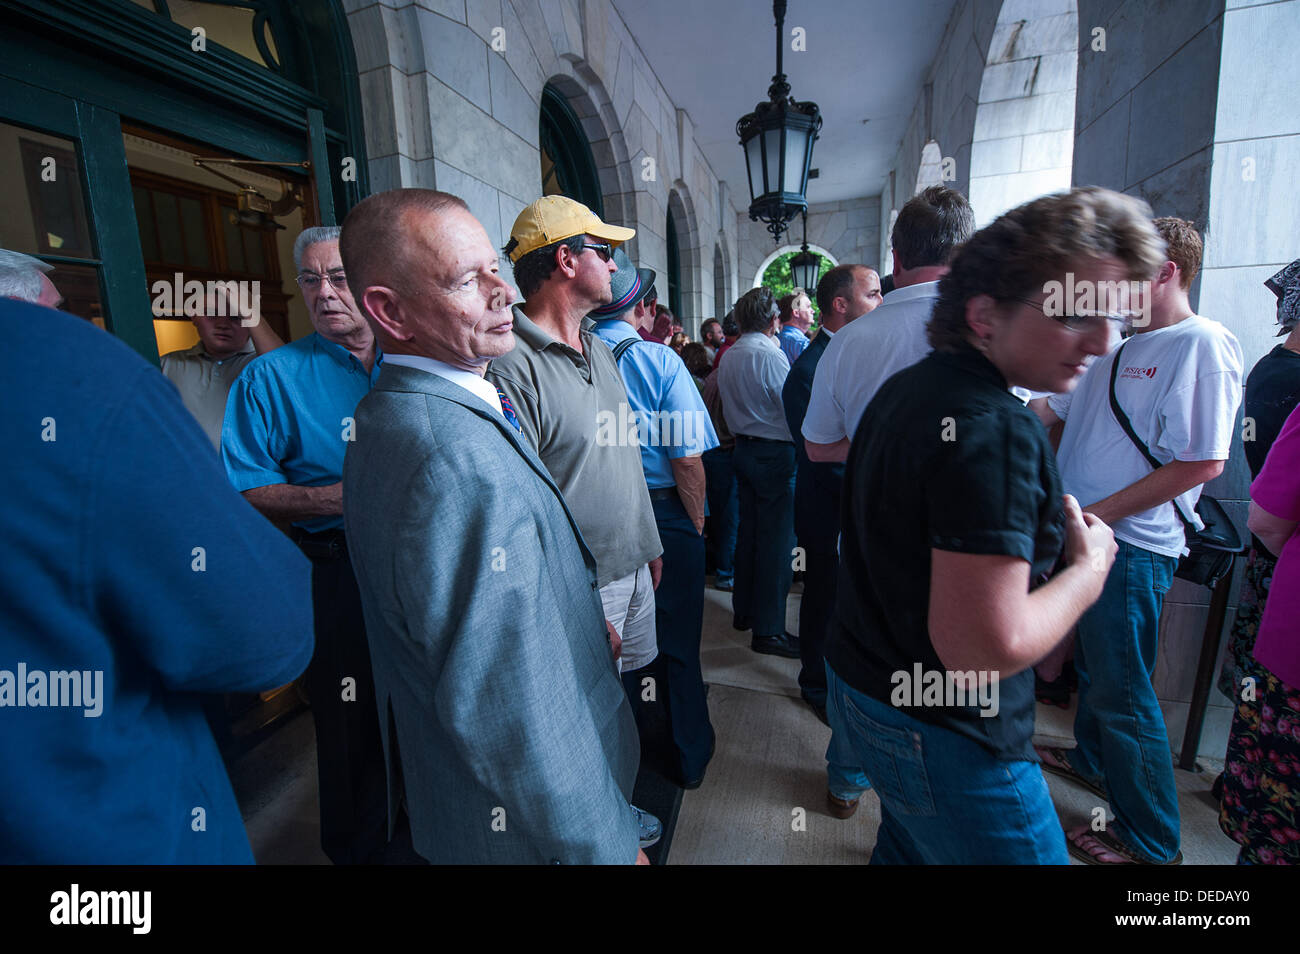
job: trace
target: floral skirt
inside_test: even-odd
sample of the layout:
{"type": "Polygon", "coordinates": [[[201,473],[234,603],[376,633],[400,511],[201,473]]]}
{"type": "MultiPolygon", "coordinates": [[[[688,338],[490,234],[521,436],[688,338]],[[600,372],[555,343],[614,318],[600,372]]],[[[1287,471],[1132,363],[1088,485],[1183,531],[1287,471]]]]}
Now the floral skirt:
{"type": "Polygon", "coordinates": [[[1220,691],[1235,704],[1240,696],[1243,677],[1254,670],[1253,648],[1263,614],[1277,561],[1274,557],[1253,549],[1244,569],[1234,622],[1229,635],[1228,648],[1219,676],[1217,685],[1220,691]]]}
{"type": "Polygon", "coordinates": [[[1254,660],[1245,676],[1254,678],[1254,699],[1237,701],[1225,761],[1223,794],[1219,823],[1224,833],[1241,845],[1238,864],[1300,865],[1300,690],[1286,685],[1254,660]]]}

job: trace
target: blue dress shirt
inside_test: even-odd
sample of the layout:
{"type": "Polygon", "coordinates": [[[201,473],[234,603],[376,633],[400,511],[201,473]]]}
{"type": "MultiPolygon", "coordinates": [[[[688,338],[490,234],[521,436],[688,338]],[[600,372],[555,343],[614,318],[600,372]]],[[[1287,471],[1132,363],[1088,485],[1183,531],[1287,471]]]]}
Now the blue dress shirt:
{"type": "MultiPolygon", "coordinates": [[[[279,484],[322,486],[341,481],[346,446],[353,434],[354,409],[379,377],[381,358],[378,348],[371,373],[345,348],[314,333],[263,355],[248,365],[231,388],[222,430],[222,457],[230,483],[240,492],[258,487],[279,484]]],[[[343,515],[310,518],[294,523],[311,533],[343,527],[343,515]]]]}
{"type": "MultiPolygon", "coordinates": [[[[619,317],[596,322],[592,332],[613,350],[621,341],[632,338],[635,342],[618,361],[630,404],[629,414],[635,416],[641,447],[642,464],[648,486],[651,490],[676,486],[670,460],[701,454],[718,446],[719,441],[699,391],[680,357],[669,347],[643,340],[633,327],[619,317]]],[[[617,421],[613,432],[619,436],[627,432],[623,421],[617,421]]]]}
{"type": "Polygon", "coordinates": [[[777,337],[777,341],[791,367],[809,343],[809,338],[801,331],[792,325],[783,325],[777,337]]]}

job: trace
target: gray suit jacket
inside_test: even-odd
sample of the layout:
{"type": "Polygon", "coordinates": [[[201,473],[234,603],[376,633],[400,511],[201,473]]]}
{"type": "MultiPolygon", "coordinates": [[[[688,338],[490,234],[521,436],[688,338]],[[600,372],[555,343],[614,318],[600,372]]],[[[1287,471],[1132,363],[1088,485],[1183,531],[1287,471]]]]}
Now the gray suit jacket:
{"type": "Polygon", "coordinates": [[[633,863],[638,852],[638,826],[628,804],[640,754],[635,725],[609,648],[594,564],[559,490],[538,458],[505,420],[468,391],[429,372],[386,364],[375,386],[357,407],[355,440],[346,453],[343,488],[346,534],[363,602],[388,771],[390,819],[404,787],[415,849],[432,863],[633,863]]]}

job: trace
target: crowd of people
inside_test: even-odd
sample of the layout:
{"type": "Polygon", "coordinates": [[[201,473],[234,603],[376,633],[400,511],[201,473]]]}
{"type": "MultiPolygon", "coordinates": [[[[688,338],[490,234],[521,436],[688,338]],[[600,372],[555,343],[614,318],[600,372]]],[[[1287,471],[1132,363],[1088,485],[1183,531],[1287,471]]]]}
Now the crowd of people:
{"type": "MultiPolygon", "coordinates": [[[[0,299],[0,320],[30,358],[5,385],[12,408],[4,426],[24,465],[7,471],[6,642],[28,671],[107,673],[101,715],[26,700],[4,714],[5,803],[0,812],[0,856],[7,861],[247,862],[252,852],[204,712],[204,694],[274,689],[303,675],[316,727],[322,847],[334,863],[643,863],[663,824],[630,801],[638,769],[649,765],[685,790],[701,786],[717,745],[700,658],[706,585],[731,594],[733,624],[756,652],[800,660],[800,695],[828,727],[826,812],[847,820],[870,788],[882,806],[872,864],[1026,863],[1175,864],[1181,861],[1178,800],[1166,728],[1152,681],[1162,609],[1203,489],[1232,453],[1245,366],[1235,336],[1188,303],[1203,253],[1196,227],[1108,189],[1084,188],[1031,201],[979,230],[962,194],[936,185],[907,201],[893,226],[891,271],[841,263],[807,291],[748,290],[692,343],[624,245],[635,233],[562,196],[544,196],[520,212],[501,251],[458,196],[415,188],[376,193],[353,207],[342,226],[305,229],[292,254],[314,332],[288,344],[210,295],[194,322],[200,343],[162,358],[163,378],[113,337],[61,312],[43,262],[0,251],[0,299]],[[1079,695],[1072,748],[1034,747],[1035,666],[1072,654],[1079,695]],[[1109,805],[1112,822],[1062,830],[1042,770],[1090,790],[1109,805]],[[794,574],[803,574],[798,636],[785,628],[794,574]],[[66,822],[94,815],[93,836],[66,822]]],[[[1246,864],[1299,862],[1300,592],[1300,262],[1270,278],[1285,339],[1246,381],[1254,539],[1223,687],[1236,704],[1220,817],[1246,864]]]]}

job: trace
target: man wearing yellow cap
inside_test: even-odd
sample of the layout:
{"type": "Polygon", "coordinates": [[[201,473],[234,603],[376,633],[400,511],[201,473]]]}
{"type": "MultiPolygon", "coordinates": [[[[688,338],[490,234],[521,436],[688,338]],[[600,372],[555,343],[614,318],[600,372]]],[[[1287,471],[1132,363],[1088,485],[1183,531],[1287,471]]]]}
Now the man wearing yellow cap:
{"type": "MultiPolygon", "coordinates": [[[[662,548],[642,467],[636,429],[621,426],[630,416],[624,383],[610,349],[582,325],[585,315],[611,300],[614,249],[635,235],[635,230],[607,224],[583,204],[556,194],[540,199],[519,213],[504,251],[513,265],[515,281],[525,301],[514,308],[515,349],[492,361],[486,375],[512,401],[525,439],[531,443],[557,483],[597,564],[598,583],[608,620],[626,619],[631,604],[644,605],[645,590],[658,585],[662,548]]],[[[622,643],[621,665],[624,672],[648,665],[658,655],[652,627],[618,630],[622,643]]],[[[646,815],[643,845],[658,839],[657,821],[646,815]]]]}

